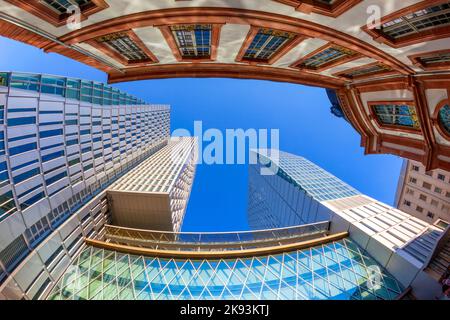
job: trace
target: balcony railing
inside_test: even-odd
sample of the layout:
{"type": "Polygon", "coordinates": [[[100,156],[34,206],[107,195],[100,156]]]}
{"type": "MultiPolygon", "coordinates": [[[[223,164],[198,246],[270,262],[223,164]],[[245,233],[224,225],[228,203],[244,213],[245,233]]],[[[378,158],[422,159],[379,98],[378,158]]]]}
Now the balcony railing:
{"type": "Polygon", "coordinates": [[[234,232],[174,232],[136,229],[126,228],[109,225],[105,225],[105,241],[116,244],[162,250],[195,251],[211,251],[240,250],[269,247],[279,245],[294,243],[324,236],[328,234],[330,223],[329,221],[315,223],[283,228],[274,229],[234,232]]]}

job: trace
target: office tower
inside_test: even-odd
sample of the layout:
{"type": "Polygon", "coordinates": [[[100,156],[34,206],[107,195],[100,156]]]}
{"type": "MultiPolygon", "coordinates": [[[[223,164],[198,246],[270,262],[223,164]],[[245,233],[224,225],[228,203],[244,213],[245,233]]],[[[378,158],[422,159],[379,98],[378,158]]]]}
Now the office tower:
{"type": "Polygon", "coordinates": [[[107,191],[113,224],[119,226],[140,229],[164,230],[177,232],[181,231],[182,224],[194,178],[197,159],[197,153],[198,147],[196,138],[187,137],[172,138],[166,146],[149,157],[134,169],[115,182],[107,191]]]}
{"type": "Polygon", "coordinates": [[[304,158],[281,151],[277,153],[275,161],[271,161],[274,157],[270,154],[271,150],[262,150],[258,151],[252,150],[252,154],[257,154],[258,161],[262,161],[268,165],[258,163],[249,166],[249,183],[248,218],[250,228],[255,230],[260,229],[278,228],[322,221],[330,220],[329,210],[320,203],[324,201],[360,195],[358,191],[311,162],[304,158]],[[268,174],[261,174],[263,169],[269,169],[268,174]]]}
{"type": "Polygon", "coordinates": [[[404,160],[399,178],[396,196],[395,205],[399,209],[427,222],[432,223],[438,220],[443,220],[450,223],[450,172],[438,169],[430,171],[426,171],[424,166],[420,163],[416,161],[404,160]]]}
{"type": "Polygon", "coordinates": [[[439,169],[450,171],[450,77],[448,73],[450,66],[449,0],[412,0],[404,1],[382,0],[266,0],[242,1],[201,1],[141,1],[138,6],[115,0],[0,0],[0,35],[26,43],[49,52],[63,55],[106,72],[110,83],[136,80],[187,77],[222,77],[272,80],[320,87],[334,91],[332,112],[348,121],[361,137],[361,144],[365,154],[392,154],[423,163],[426,170],[439,169]],[[78,4],[82,20],[79,26],[73,23],[72,11],[67,12],[68,4],[78,4]],[[380,18],[367,13],[374,8],[380,8],[380,18]]]}
{"type": "MultiPolygon", "coordinates": [[[[107,201],[106,188],[123,175],[134,168],[167,144],[170,136],[170,108],[166,106],[152,105],[102,83],[55,76],[1,72],[0,77],[0,159],[1,177],[0,194],[0,297],[29,298],[39,298],[52,282],[56,281],[82,246],[84,237],[95,237],[102,234],[105,224],[110,223],[111,215],[107,201]]],[[[180,215],[176,215],[176,223],[180,223],[180,215]]]]}
{"type": "Polygon", "coordinates": [[[348,231],[351,238],[370,254],[383,266],[399,279],[410,281],[408,285],[419,277],[429,277],[421,271],[429,266],[438,242],[445,243],[448,231],[448,223],[430,224],[417,218],[362,194],[313,163],[299,156],[273,150],[252,150],[259,162],[249,166],[249,183],[248,218],[250,227],[254,229],[275,228],[327,221],[331,221],[330,231],[335,232],[348,231]]]}

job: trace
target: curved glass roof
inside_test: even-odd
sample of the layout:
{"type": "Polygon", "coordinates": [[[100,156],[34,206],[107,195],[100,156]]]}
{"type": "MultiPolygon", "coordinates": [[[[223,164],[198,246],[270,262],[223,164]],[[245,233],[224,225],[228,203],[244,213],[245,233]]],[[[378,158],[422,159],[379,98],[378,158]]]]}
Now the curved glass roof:
{"type": "Polygon", "coordinates": [[[179,259],[167,259],[126,254],[90,247],[86,247],[65,273],[47,298],[53,300],[67,299],[74,300],[94,299],[107,300],[115,299],[130,300],[177,299],[224,299],[288,299],[305,300],[328,299],[348,300],[375,299],[395,299],[403,290],[400,284],[382,268],[365,252],[349,239],[344,239],[311,248],[280,254],[247,258],[209,260],[179,259]]]}

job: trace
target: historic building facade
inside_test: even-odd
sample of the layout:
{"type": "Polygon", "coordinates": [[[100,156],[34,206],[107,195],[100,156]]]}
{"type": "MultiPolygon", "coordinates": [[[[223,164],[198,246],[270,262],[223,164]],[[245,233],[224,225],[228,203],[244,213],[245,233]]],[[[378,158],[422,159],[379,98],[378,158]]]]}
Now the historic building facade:
{"type": "Polygon", "coordinates": [[[41,48],[47,52],[56,52],[108,72],[110,82],[173,77],[223,77],[250,78],[289,82],[323,87],[335,90],[345,117],[361,135],[361,144],[367,154],[390,153],[420,162],[428,169],[450,169],[450,110],[449,101],[450,79],[449,71],[450,61],[450,2],[446,0],[406,0],[402,1],[380,0],[325,1],[307,0],[256,0],[234,1],[216,0],[196,1],[158,0],[147,2],[124,1],[120,0],[46,1],[0,0],[0,34],[41,48]],[[81,14],[79,29],[73,22],[77,20],[71,15],[75,4],[81,14]]]}
{"type": "Polygon", "coordinates": [[[423,220],[429,222],[434,222],[438,220],[450,221],[450,172],[437,169],[430,171],[426,171],[424,166],[420,162],[405,160],[402,166],[400,174],[396,196],[395,205],[399,209],[423,220]]]}

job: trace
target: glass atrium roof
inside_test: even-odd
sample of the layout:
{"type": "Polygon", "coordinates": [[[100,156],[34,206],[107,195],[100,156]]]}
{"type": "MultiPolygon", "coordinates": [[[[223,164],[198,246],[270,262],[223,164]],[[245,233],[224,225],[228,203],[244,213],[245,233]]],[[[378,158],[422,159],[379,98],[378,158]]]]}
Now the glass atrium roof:
{"type": "Polygon", "coordinates": [[[301,300],[332,299],[344,300],[377,299],[394,299],[403,291],[402,286],[349,238],[311,248],[280,254],[259,257],[216,260],[166,259],[131,255],[90,247],[86,247],[65,273],[47,298],[52,300],[67,299],[75,300],[90,299],[109,300],[113,299],[132,300],[171,299],[293,299],[301,300]]]}

